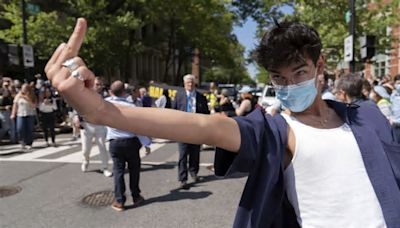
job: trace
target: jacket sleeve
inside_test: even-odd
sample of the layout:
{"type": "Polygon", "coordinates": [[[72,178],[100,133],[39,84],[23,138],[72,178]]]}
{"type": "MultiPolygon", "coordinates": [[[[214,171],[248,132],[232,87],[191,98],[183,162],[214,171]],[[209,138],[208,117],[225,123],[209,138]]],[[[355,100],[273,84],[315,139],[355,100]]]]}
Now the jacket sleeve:
{"type": "Polygon", "coordinates": [[[200,95],[201,99],[201,109],[202,107],[201,113],[206,114],[210,114],[210,112],[208,108],[208,102],[205,96],[199,93],[201,96],[200,95]]]}
{"type": "Polygon", "coordinates": [[[261,146],[264,132],[265,128],[264,121],[265,123],[264,115],[258,108],[250,114],[244,117],[235,117],[234,119],[237,123],[239,127],[241,141],[240,148],[238,153],[231,152],[220,148],[216,148],[215,160],[214,161],[215,174],[218,176],[223,176],[229,173],[239,172],[246,173],[250,172],[251,168],[254,167],[254,163],[258,155],[260,146],[261,146]]]}
{"type": "Polygon", "coordinates": [[[178,110],[178,102],[180,93],[178,92],[177,91],[174,101],[172,103],[172,107],[170,108],[177,110],[178,110]]]}

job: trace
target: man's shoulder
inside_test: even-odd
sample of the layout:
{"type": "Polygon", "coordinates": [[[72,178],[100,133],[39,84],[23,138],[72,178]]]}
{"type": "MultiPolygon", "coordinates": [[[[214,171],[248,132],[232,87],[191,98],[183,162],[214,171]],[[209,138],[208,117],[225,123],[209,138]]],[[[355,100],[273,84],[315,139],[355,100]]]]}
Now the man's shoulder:
{"type": "Polygon", "coordinates": [[[206,99],[206,95],[205,97],[204,94],[196,90],[196,96],[197,98],[206,99]]]}

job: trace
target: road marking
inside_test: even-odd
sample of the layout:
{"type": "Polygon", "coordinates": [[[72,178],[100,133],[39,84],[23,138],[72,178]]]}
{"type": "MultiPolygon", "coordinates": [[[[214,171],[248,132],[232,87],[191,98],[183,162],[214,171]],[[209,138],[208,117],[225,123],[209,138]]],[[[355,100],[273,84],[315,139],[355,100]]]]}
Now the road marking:
{"type": "MultiPolygon", "coordinates": [[[[80,146],[80,141],[68,141],[60,141],[57,147],[48,147],[41,149],[33,149],[32,152],[27,152],[13,156],[2,158],[0,155],[0,161],[26,161],[43,162],[66,163],[81,163],[83,158],[82,151],[75,152],[59,157],[50,159],[48,158],[42,158],[44,157],[53,154],[59,153],[72,148],[76,148],[80,146]]],[[[154,139],[154,143],[150,145],[151,153],[152,153],[165,146],[168,141],[160,139],[154,139]]],[[[94,142],[90,155],[91,159],[92,158],[100,154],[98,147],[94,142]]],[[[142,147],[139,152],[141,158],[147,156],[146,151],[144,147],[142,147]]],[[[17,144],[14,148],[9,151],[14,150],[19,153],[21,150],[17,144]]],[[[42,142],[40,143],[35,143],[35,146],[40,147],[46,144],[42,142]]],[[[101,160],[91,160],[90,163],[101,163],[101,160]]],[[[108,143],[106,143],[106,148],[108,148],[108,143]]],[[[13,152],[7,152],[8,155],[13,152]]]]}

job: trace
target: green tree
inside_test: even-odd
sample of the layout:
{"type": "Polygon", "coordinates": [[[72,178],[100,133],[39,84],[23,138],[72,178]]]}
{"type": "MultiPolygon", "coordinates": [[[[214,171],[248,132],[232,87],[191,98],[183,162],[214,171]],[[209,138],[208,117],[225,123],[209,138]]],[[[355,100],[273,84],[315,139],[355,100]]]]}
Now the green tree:
{"type": "MultiPolygon", "coordinates": [[[[320,34],[324,48],[323,52],[329,60],[328,67],[333,68],[343,59],[344,51],[344,40],[348,35],[348,25],[345,20],[345,13],[349,10],[348,1],[340,0],[318,1],[309,0],[287,1],[265,0],[256,0],[252,1],[246,0],[235,0],[239,14],[242,16],[251,16],[258,22],[260,30],[259,37],[274,24],[273,18],[275,17],[279,22],[287,18],[302,21],[316,28],[320,34]],[[293,7],[294,15],[289,15],[283,14],[280,7],[285,6],[293,7]]],[[[400,17],[398,12],[400,4],[399,0],[388,1],[382,0],[371,1],[361,0],[356,2],[356,36],[368,34],[374,35],[378,38],[377,47],[379,53],[390,54],[385,51],[391,49],[392,42],[398,39],[387,33],[387,28],[398,25],[400,17]]],[[[356,51],[356,57],[360,51],[356,51]]],[[[355,50],[359,50],[357,46],[355,50]]]]}
{"type": "MultiPolygon", "coordinates": [[[[345,20],[345,14],[349,9],[347,1],[341,1],[337,0],[331,1],[317,2],[306,0],[296,1],[294,17],[299,19],[315,27],[320,34],[324,47],[324,51],[328,58],[336,60],[329,62],[331,68],[336,67],[338,60],[342,60],[344,55],[344,48],[343,46],[344,38],[349,35],[348,29],[348,25],[345,20]]],[[[397,0],[389,1],[378,0],[373,3],[367,3],[370,1],[356,1],[356,38],[367,34],[374,35],[378,38],[377,43],[377,51],[383,54],[389,54],[385,51],[391,49],[392,41],[399,40],[387,33],[387,28],[398,25],[400,17],[398,13],[399,5],[400,1],[397,0]]],[[[356,39],[356,59],[359,55],[357,40],[356,39]]]]}
{"type": "MultiPolygon", "coordinates": [[[[61,1],[52,8],[47,7],[46,10],[34,15],[28,15],[27,21],[28,39],[28,43],[34,46],[35,50],[35,54],[38,58],[42,68],[45,63],[59,43],[67,40],[72,31],[74,23],[76,17],[86,17],[89,22],[89,27],[83,49],[80,54],[88,63],[91,68],[100,73],[111,72],[119,69],[123,76],[127,64],[126,60],[129,55],[140,49],[140,42],[132,42],[132,34],[139,26],[140,22],[131,11],[127,10],[128,5],[122,5],[118,8],[114,9],[112,13],[109,12],[109,1],[101,0],[96,2],[83,0],[73,1],[61,1]]],[[[13,0],[3,5],[3,10],[0,15],[0,17],[11,22],[11,27],[0,31],[0,38],[10,43],[15,43],[20,44],[22,35],[22,26],[20,6],[20,1],[13,0]]],[[[46,5],[47,1],[38,1],[38,4],[46,5]]]]}
{"type": "Polygon", "coordinates": [[[262,67],[261,67],[257,65],[257,71],[258,71],[256,75],[256,79],[258,83],[262,83],[266,84],[270,82],[270,76],[267,70],[262,67]]]}
{"type": "Polygon", "coordinates": [[[212,61],[214,65],[221,65],[226,67],[235,62],[230,53],[231,44],[236,44],[237,40],[232,36],[233,14],[227,9],[225,1],[217,0],[188,0],[184,1],[180,0],[165,1],[161,0],[151,0],[145,2],[143,12],[146,16],[146,22],[162,26],[162,28],[159,32],[159,38],[148,45],[155,46],[161,51],[162,57],[165,61],[165,78],[172,77],[172,81],[180,81],[182,66],[186,63],[190,63],[192,51],[195,47],[200,50],[202,60],[208,60],[212,61]],[[168,75],[173,67],[177,68],[172,70],[172,75],[168,75]],[[178,67],[175,67],[175,62],[178,62],[178,67]]]}
{"type": "MultiPolygon", "coordinates": [[[[159,53],[165,63],[164,81],[180,82],[181,73],[189,69],[192,56],[192,50],[197,47],[201,52],[202,63],[212,62],[202,65],[205,69],[209,67],[236,68],[235,75],[247,76],[242,69],[244,60],[236,57],[243,50],[238,47],[238,42],[232,34],[232,27],[235,22],[235,16],[228,7],[229,2],[224,0],[173,0],[169,1],[157,0],[117,0],[113,1],[101,0],[96,1],[80,0],[62,0],[58,1],[44,0],[32,0],[35,4],[39,5],[42,11],[34,15],[28,15],[28,43],[34,46],[36,54],[43,65],[51,55],[55,47],[62,41],[66,41],[71,31],[76,17],[84,17],[88,19],[89,27],[84,46],[80,54],[87,62],[90,68],[103,75],[111,75],[115,73],[127,80],[132,73],[132,60],[135,55],[146,52],[159,53]],[[154,28],[155,34],[145,34],[149,25],[154,28]]],[[[0,37],[11,43],[20,43],[22,32],[21,14],[18,0],[3,1],[0,10],[0,19],[5,20],[11,25],[7,28],[0,31],[0,37]]]]}

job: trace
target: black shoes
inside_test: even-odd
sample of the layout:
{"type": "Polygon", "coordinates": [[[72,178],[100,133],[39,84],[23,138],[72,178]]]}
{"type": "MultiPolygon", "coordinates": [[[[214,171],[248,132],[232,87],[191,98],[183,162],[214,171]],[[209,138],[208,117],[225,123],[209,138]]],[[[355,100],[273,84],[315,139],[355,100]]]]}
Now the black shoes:
{"type": "Polygon", "coordinates": [[[190,187],[187,183],[186,181],[181,181],[180,184],[180,189],[188,190],[190,187]]]}
{"type": "Polygon", "coordinates": [[[136,197],[133,197],[133,202],[134,206],[140,205],[140,204],[144,202],[144,200],[145,200],[143,196],[140,195],[136,197]]]}

